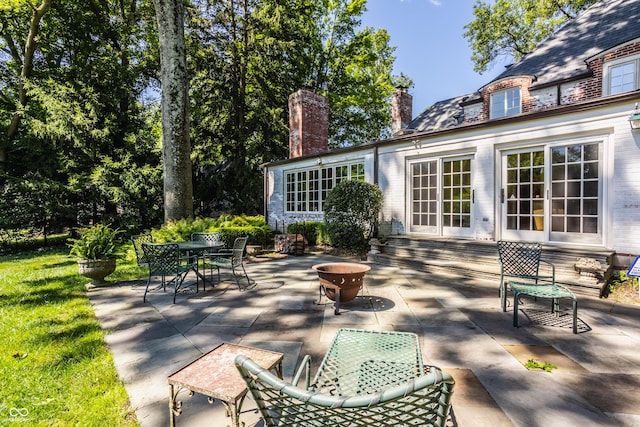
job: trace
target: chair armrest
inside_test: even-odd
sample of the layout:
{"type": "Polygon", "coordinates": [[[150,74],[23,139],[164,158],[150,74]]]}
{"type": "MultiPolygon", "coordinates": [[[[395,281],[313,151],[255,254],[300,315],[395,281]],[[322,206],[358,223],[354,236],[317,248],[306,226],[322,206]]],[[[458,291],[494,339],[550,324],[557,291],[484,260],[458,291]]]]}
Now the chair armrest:
{"type": "MultiPolygon", "coordinates": [[[[235,364],[246,383],[249,376],[254,377],[256,381],[262,382],[263,387],[272,388],[280,393],[297,399],[303,406],[309,404],[333,410],[337,408],[361,408],[362,410],[389,402],[396,404],[398,400],[404,398],[418,390],[430,389],[434,386],[438,387],[445,386],[443,402],[448,406],[450,397],[453,390],[454,381],[451,375],[439,369],[408,381],[385,389],[375,393],[358,396],[339,396],[323,394],[305,390],[278,378],[267,370],[262,368],[249,358],[243,355],[238,355],[235,359],[235,364]]],[[[249,390],[253,393],[252,385],[248,382],[249,390]]],[[[409,397],[412,407],[416,403],[409,397]]]]}
{"type": "Polygon", "coordinates": [[[310,371],[311,359],[309,355],[305,355],[294,377],[293,376],[292,385],[297,386],[301,376],[304,370],[305,376],[305,383],[304,388],[308,390],[310,383],[310,371]]]}
{"type": "Polygon", "coordinates": [[[540,261],[541,265],[543,263],[547,265],[551,268],[551,275],[549,276],[540,275],[539,277],[542,278],[551,278],[552,282],[555,283],[555,266],[553,263],[541,259],[540,261]]]}
{"type": "Polygon", "coordinates": [[[229,249],[223,248],[215,252],[209,252],[205,255],[210,258],[219,257],[230,257],[234,254],[233,253],[232,249],[229,249]]]}

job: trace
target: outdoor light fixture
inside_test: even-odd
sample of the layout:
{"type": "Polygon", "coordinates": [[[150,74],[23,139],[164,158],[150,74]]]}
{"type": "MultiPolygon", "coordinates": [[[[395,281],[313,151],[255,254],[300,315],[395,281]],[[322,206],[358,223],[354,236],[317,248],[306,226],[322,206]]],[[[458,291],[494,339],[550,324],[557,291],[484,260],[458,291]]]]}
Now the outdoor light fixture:
{"type": "Polygon", "coordinates": [[[640,129],[640,111],[638,108],[638,103],[635,103],[635,108],[632,114],[628,119],[630,124],[631,129],[634,130],[640,129]]]}

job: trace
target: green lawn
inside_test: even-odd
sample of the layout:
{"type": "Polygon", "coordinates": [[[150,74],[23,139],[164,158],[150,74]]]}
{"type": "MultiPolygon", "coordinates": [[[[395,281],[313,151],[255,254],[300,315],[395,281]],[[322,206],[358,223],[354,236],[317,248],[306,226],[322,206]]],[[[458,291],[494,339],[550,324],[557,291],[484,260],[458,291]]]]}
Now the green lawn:
{"type": "MultiPolygon", "coordinates": [[[[100,326],[89,303],[84,286],[89,280],[78,274],[76,261],[68,255],[68,248],[53,250],[40,250],[21,255],[0,257],[0,425],[61,426],[134,426],[138,424],[124,387],[117,375],[112,357],[104,340],[100,326]]],[[[127,261],[118,262],[118,270],[109,279],[142,276],[130,254],[127,261]]]]}

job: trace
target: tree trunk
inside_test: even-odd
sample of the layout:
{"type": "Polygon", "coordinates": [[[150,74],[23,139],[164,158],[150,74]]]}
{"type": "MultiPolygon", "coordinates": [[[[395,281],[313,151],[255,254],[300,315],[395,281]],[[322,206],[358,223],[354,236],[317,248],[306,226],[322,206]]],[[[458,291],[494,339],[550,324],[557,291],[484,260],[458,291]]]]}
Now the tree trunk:
{"type": "MultiPolygon", "coordinates": [[[[33,68],[33,58],[36,50],[37,38],[40,27],[40,23],[43,17],[51,7],[51,0],[43,0],[40,6],[33,9],[33,13],[30,22],[29,31],[25,42],[24,57],[20,58],[19,53],[15,48],[11,49],[12,55],[17,63],[22,63],[20,79],[18,90],[18,103],[17,110],[13,114],[5,135],[5,144],[0,143],[0,172],[5,171],[5,165],[8,160],[6,151],[9,145],[17,134],[22,117],[23,112],[21,111],[27,104],[28,98],[25,86],[26,80],[30,78],[33,68]]],[[[6,36],[9,42],[10,35],[6,36]]]]}
{"type": "Polygon", "coordinates": [[[164,187],[164,217],[165,223],[170,220],[193,218],[193,190],[192,181],[191,150],[189,134],[189,113],[188,76],[186,62],[186,49],[184,35],[184,6],[182,0],[154,0],[159,37],[162,93],[161,101],[162,119],[164,187]]]}

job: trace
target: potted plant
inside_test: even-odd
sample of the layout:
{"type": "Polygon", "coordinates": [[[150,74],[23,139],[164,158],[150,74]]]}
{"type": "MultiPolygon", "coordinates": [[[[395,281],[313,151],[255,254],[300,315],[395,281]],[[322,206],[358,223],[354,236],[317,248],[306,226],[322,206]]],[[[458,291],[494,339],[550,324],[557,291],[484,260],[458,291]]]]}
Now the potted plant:
{"type": "Polygon", "coordinates": [[[121,245],[117,236],[122,232],[103,224],[97,224],[91,227],[79,229],[79,237],[74,239],[69,239],[70,253],[78,258],[79,273],[87,277],[93,279],[89,287],[103,286],[108,283],[103,279],[116,270],[116,258],[121,256],[121,245]]]}

